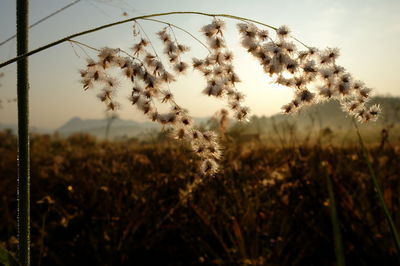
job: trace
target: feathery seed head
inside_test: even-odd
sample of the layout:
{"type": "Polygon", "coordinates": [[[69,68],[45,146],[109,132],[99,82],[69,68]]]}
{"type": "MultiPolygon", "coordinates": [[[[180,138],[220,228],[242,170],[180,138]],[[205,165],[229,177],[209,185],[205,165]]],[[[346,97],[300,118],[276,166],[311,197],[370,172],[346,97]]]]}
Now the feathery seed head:
{"type": "Polygon", "coordinates": [[[243,37],[248,37],[246,38],[252,39],[256,37],[259,31],[255,24],[251,23],[238,23],[237,26],[239,30],[243,37]]]}
{"type": "Polygon", "coordinates": [[[178,129],[174,130],[175,139],[184,139],[187,135],[187,131],[183,128],[176,128],[178,129]]]}
{"type": "Polygon", "coordinates": [[[167,32],[167,27],[164,28],[164,29],[158,32],[157,33],[157,34],[162,42],[167,43],[167,42],[171,42],[171,38],[170,36],[167,32]]]}
{"type": "MultiPolygon", "coordinates": [[[[171,23],[156,34],[163,44],[163,49],[168,65],[164,65],[155,50],[153,54],[147,51],[150,42],[142,36],[134,23],[134,35],[140,38],[132,48],[133,56],[124,57],[120,55],[121,50],[107,47],[101,49],[96,60],[89,59],[85,69],[80,71],[81,81],[85,90],[99,85],[104,87],[98,95],[99,99],[104,102],[109,110],[115,110],[120,105],[113,99],[120,81],[114,77],[114,70],[119,70],[120,76],[124,77],[133,84],[130,100],[133,105],[153,121],[172,127],[175,138],[189,142],[193,150],[202,159],[201,172],[210,175],[214,174],[218,167],[216,160],[220,159],[221,153],[215,133],[203,132],[193,129],[193,121],[186,110],[178,105],[169,89],[162,88],[177,80],[174,75],[167,71],[168,66],[178,74],[185,74],[189,65],[181,60],[181,55],[189,50],[189,47],[179,43],[175,37],[171,23]],[[171,104],[170,112],[162,114],[157,111],[157,104],[171,104]]],[[[367,108],[366,103],[370,98],[371,89],[365,87],[362,82],[354,81],[349,73],[335,62],[339,55],[338,48],[327,48],[321,51],[312,47],[300,52],[294,43],[290,41],[290,31],[287,26],[280,26],[272,36],[266,29],[260,29],[253,23],[238,23],[237,26],[241,40],[241,44],[253,57],[257,59],[266,73],[274,77],[274,83],[295,89],[292,101],[281,107],[284,113],[294,113],[307,104],[316,103],[322,100],[334,99],[340,101],[343,109],[353,115],[361,122],[375,121],[380,112],[379,104],[367,108]]],[[[201,31],[206,37],[206,44],[209,54],[202,59],[193,58],[192,67],[202,73],[207,83],[203,93],[207,95],[226,99],[228,105],[233,111],[234,117],[240,121],[248,118],[249,108],[241,105],[244,95],[236,90],[235,84],[240,81],[233,65],[233,53],[228,50],[223,34],[225,23],[221,20],[215,18],[211,23],[202,27],[201,31]]],[[[228,111],[220,113],[221,121],[227,121],[228,111]]],[[[187,186],[191,192],[195,186],[187,186]]]]}
{"type": "Polygon", "coordinates": [[[287,38],[289,36],[290,32],[289,28],[285,25],[282,26],[277,29],[277,33],[278,37],[284,39],[282,38],[287,38]]]}
{"type": "Polygon", "coordinates": [[[213,29],[215,29],[217,34],[221,34],[222,36],[222,31],[224,30],[225,26],[225,22],[222,20],[218,19],[214,19],[212,23],[210,24],[213,29]]]}
{"type": "Polygon", "coordinates": [[[258,38],[262,41],[265,41],[267,38],[268,40],[269,34],[268,30],[259,30],[257,33],[258,38]]]}
{"type": "Polygon", "coordinates": [[[358,90],[359,95],[363,97],[363,98],[367,98],[369,97],[372,90],[369,88],[365,87],[363,88],[358,90]]]}
{"type": "Polygon", "coordinates": [[[249,112],[250,114],[250,109],[247,107],[241,107],[235,112],[235,116],[238,121],[247,121],[248,117],[249,112]]]}
{"type": "Polygon", "coordinates": [[[306,89],[303,89],[297,92],[297,98],[300,102],[305,103],[312,103],[315,98],[315,93],[313,93],[306,89]]]}
{"type": "Polygon", "coordinates": [[[181,122],[183,126],[189,127],[192,126],[193,122],[193,121],[190,117],[186,116],[181,116],[180,118],[180,122],[181,122]]]}
{"type": "Polygon", "coordinates": [[[204,65],[204,60],[196,59],[198,58],[193,58],[192,61],[192,65],[194,69],[199,69],[203,67],[204,65]]]}
{"type": "Polygon", "coordinates": [[[364,88],[364,83],[361,81],[355,81],[353,84],[353,89],[356,90],[360,90],[363,86],[364,88]]]}
{"type": "Polygon", "coordinates": [[[180,62],[174,65],[174,70],[179,74],[183,74],[185,73],[189,66],[187,63],[184,62],[180,62]]]}
{"type": "Polygon", "coordinates": [[[215,26],[211,24],[208,24],[206,25],[201,28],[201,32],[203,32],[203,33],[207,38],[211,38],[212,37],[218,33],[218,31],[215,27],[215,26]]]}
{"type": "Polygon", "coordinates": [[[295,106],[291,103],[289,103],[284,105],[280,108],[282,109],[284,113],[288,114],[293,112],[295,110],[295,106]]]}
{"type": "Polygon", "coordinates": [[[373,121],[377,121],[376,120],[381,112],[381,108],[379,104],[375,104],[373,105],[369,108],[368,112],[371,117],[372,122],[373,121]]]}
{"type": "Polygon", "coordinates": [[[203,161],[201,165],[201,172],[205,175],[212,175],[216,173],[218,169],[218,165],[216,161],[212,159],[207,159],[203,161]]]}
{"type": "Polygon", "coordinates": [[[224,39],[218,36],[216,36],[209,39],[209,44],[211,49],[218,50],[226,47],[226,45],[224,39]]]}

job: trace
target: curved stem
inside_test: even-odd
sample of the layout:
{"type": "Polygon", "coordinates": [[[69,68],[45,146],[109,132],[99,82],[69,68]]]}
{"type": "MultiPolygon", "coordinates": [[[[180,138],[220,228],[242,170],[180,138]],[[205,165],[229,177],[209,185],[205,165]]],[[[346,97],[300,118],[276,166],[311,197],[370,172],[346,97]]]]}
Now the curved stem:
{"type": "Polygon", "coordinates": [[[396,225],[385,202],[384,196],[380,185],[377,178],[368,154],[368,152],[363,141],[361,134],[358,127],[356,123],[353,118],[353,124],[355,125],[356,131],[358,137],[359,143],[361,147],[364,158],[367,164],[371,179],[372,179],[375,190],[379,199],[380,204],[390,228],[392,235],[397,251],[398,260],[400,261],[400,236],[397,230],[396,225]]]}
{"type": "Polygon", "coordinates": [[[100,50],[91,46],[75,40],[68,40],[69,42],[78,44],[79,45],[83,46],[96,51],[99,52],[100,52],[100,50]]]}
{"type": "Polygon", "coordinates": [[[0,64],[0,68],[6,66],[23,58],[27,57],[45,50],[79,36],[85,35],[94,32],[107,28],[136,20],[162,16],[182,14],[193,14],[212,17],[222,17],[234,19],[248,22],[252,22],[272,29],[277,30],[277,28],[261,22],[254,20],[242,17],[226,14],[213,14],[200,12],[188,11],[176,11],[172,12],[159,13],[153,14],[140,16],[107,24],[94,28],[77,33],[70,35],[58,40],[38,48],[26,53],[19,55],[16,57],[0,64]]]}

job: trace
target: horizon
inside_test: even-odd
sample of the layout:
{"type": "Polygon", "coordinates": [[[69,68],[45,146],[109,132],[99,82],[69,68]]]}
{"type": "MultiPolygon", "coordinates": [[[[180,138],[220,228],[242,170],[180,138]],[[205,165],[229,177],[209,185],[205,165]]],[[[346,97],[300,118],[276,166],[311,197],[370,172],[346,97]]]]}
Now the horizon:
{"type": "MultiPolygon", "coordinates": [[[[60,123],[61,124],[53,128],[49,127],[39,127],[34,124],[30,124],[30,128],[42,132],[56,131],[60,129],[69,123],[73,120],[92,121],[105,121],[110,117],[100,117],[96,118],[73,115],[60,123]]],[[[313,108],[323,106],[329,104],[339,104],[333,100],[329,100],[315,105],[306,106],[297,113],[286,115],[289,118],[297,116],[302,112],[310,110],[307,108],[313,108]]],[[[159,126],[159,124],[153,121],[145,120],[136,120],[133,118],[128,118],[120,117],[117,115],[116,119],[121,121],[132,122],[142,124],[154,124],[155,126],[159,126]]],[[[387,99],[396,99],[400,101],[400,96],[387,95],[376,95],[372,97],[370,101],[376,103],[383,104],[375,101],[380,98],[387,99]]],[[[262,115],[251,114],[249,118],[251,119],[253,116],[259,118],[264,118],[269,119],[281,115],[285,114],[282,112],[278,112],[276,113],[267,115],[261,114],[262,115]]],[[[4,123],[0,120],[0,130],[8,129],[6,128],[10,127],[12,129],[17,127],[17,123],[4,123]]],[[[192,118],[196,121],[208,120],[214,117],[214,115],[210,115],[206,116],[196,116],[192,118]]],[[[338,111],[343,111],[343,116],[346,113],[338,106],[338,111]]],[[[230,120],[234,121],[234,119],[230,116],[230,120]]],[[[243,123],[248,123],[247,121],[243,123]]]]}

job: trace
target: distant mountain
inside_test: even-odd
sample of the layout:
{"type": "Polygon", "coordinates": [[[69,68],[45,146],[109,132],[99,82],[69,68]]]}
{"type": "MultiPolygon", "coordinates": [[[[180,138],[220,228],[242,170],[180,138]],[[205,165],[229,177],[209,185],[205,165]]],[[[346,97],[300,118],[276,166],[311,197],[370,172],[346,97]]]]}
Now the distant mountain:
{"type": "MultiPolygon", "coordinates": [[[[162,128],[162,126],[154,122],[139,122],[131,120],[127,120],[116,118],[112,120],[108,119],[82,119],[78,117],[74,117],[62,126],[55,131],[60,134],[66,136],[76,133],[87,133],[102,138],[106,137],[107,131],[107,125],[109,124],[108,138],[112,139],[118,137],[145,137],[151,133],[155,133],[159,132],[162,128]]],[[[194,120],[196,124],[204,123],[210,118],[195,118],[194,120]]]]}
{"type": "MultiPolygon", "coordinates": [[[[60,133],[78,132],[81,131],[94,130],[100,128],[104,128],[107,126],[108,120],[106,119],[82,119],[78,117],[74,117],[67,122],[55,131],[57,131],[60,133]]],[[[124,120],[116,118],[112,121],[112,125],[116,127],[125,127],[127,126],[132,127],[136,127],[140,125],[141,124],[132,120],[124,120]]]]}
{"type": "MultiPolygon", "coordinates": [[[[119,137],[131,137],[146,138],[150,133],[157,134],[163,127],[157,123],[149,121],[150,122],[139,122],[132,120],[127,120],[116,118],[111,120],[107,119],[82,119],[78,117],[73,117],[63,125],[56,130],[44,129],[33,127],[30,129],[32,133],[49,134],[56,132],[63,136],[68,136],[77,133],[85,133],[93,135],[100,138],[105,138],[108,124],[109,124],[108,137],[112,139],[119,137]]],[[[17,124],[0,124],[0,130],[10,129],[17,135],[17,124]]],[[[199,125],[204,124],[209,120],[208,116],[203,118],[194,118],[195,124],[199,125]]]]}
{"type": "Polygon", "coordinates": [[[82,119],[78,117],[74,117],[62,126],[56,130],[59,134],[67,136],[76,133],[88,133],[94,135],[98,137],[105,137],[106,135],[107,126],[109,125],[109,137],[111,138],[125,136],[130,137],[134,137],[146,132],[146,131],[150,131],[159,130],[160,126],[155,123],[149,122],[138,122],[131,120],[125,120],[117,118],[111,120],[109,119],[82,119]]]}
{"type": "MultiPolygon", "coordinates": [[[[342,110],[340,104],[336,101],[330,101],[300,109],[299,113],[291,115],[278,114],[268,117],[264,116],[260,117],[252,116],[249,123],[242,123],[236,124],[233,119],[230,129],[239,127],[239,131],[245,133],[270,132],[274,132],[274,128],[278,127],[285,132],[290,127],[295,126],[296,130],[304,132],[318,128],[322,129],[327,128],[334,131],[347,131],[353,127],[352,120],[350,116],[342,110]]],[[[157,134],[162,128],[159,124],[152,122],[140,122],[116,118],[112,120],[109,127],[108,136],[111,140],[117,137],[132,137],[145,138],[152,134],[157,134]]],[[[372,98],[369,104],[379,103],[382,108],[382,114],[377,122],[360,125],[361,128],[376,129],[380,130],[383,126],[396,125],[396,131],[400,124],[400,97],[385,97],[381,96],[372,98]]],[[[75,133],[88,133],[103,139],[106,136],[107,124],[111,121],[107,119],[82,119],[75,116],[55,131],[64,136],[68,136],[75,133]]],[[[201,118],[194,118],[195,124],[205,127],[212,127],[217,128],[219,124],[215,121],[210,122],[210,117],[205,117],[201,118]]],[[[17,126],[10,124],[0,124],[0,130],[9,128],[17,133],[17,126]]],[[[35,128],[31,128],[31,131],[37,133],[52,133],[52,130],[35,128]]]]}

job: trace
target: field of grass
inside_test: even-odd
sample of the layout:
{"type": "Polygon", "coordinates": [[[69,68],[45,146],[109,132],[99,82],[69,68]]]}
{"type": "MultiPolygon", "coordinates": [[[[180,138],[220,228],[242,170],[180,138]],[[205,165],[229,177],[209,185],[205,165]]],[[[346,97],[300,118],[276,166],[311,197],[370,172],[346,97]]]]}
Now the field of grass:
{"type": "MultiPolygon", "coordinates": [[[[271,145],[266,141],[238,141],[231,139],[225,141],[221,172],[212,178],[203,178],[199,175],[196,157],[185,147],[173,141],[145,144],[132,141],[116,142],[100,141],[88,135],[74,135],[67,138],[45,135],[34,135],[31,139],[31,205],[32,265],[336,265],[327,176],[332,180],[345,257],[347,265],[398,265],[398,257],[391,233],[373,186],[361,149],[358,145],[342,147],[328,145],[293,143],[289,146],[271,145]]],[[[0,135],[0,246],[16,252],[16,236],[17,139],[11,132],[3,131],[0,135]]],[[[368,148],[373,166],[383,190],[385,199],[397,227],[400,228],[400,201],[398,194],[400,187],[400,143],[386,141],[368,148]]]]}

